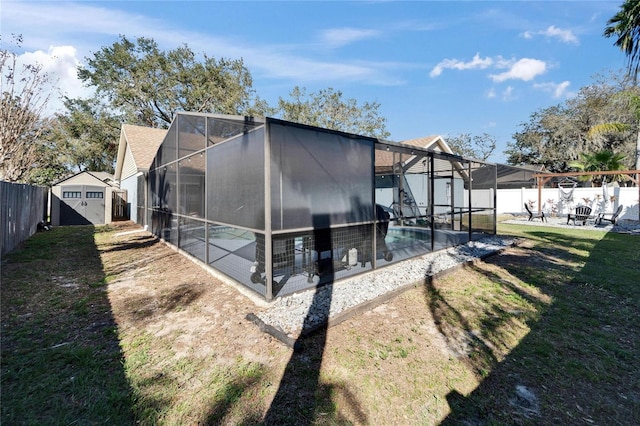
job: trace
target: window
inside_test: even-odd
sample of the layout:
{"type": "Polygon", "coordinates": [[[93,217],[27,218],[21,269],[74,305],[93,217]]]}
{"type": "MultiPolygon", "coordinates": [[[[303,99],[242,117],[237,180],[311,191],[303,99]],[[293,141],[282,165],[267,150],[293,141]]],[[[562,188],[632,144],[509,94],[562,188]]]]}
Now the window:
{"type": "Polygon", "coordinates": [[[63,194],[63,198],[67,199],[68,198],[81,198],[81,192],[79,191],[64,191],[63,194]]]}
{"type": "Polygon", "coordinates": [[[102,199],[103,197],[103,192],[99,192],[87,191],[86,194],[86,198],[97,198],[102,199]]]}

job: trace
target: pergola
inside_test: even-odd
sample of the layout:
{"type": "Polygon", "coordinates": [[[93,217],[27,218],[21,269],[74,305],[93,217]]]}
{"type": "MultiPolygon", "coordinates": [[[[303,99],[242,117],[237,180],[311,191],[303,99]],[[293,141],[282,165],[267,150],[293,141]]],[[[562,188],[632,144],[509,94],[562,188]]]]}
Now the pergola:
{"type": "MultiPolygon", "coordinates": [[[[604,175],[628,175],[630,179],[638,188],[639,203],[640,201],[640,170],[626,170],[624,171],[605,171],[583,172],[548,173],[537,173],[532,175],[536,179],[538,191],[538,213],[542,212],[541,211],[542,188],[552,177],[570,177],[604,175]]],[[[639,215],[638,220],[640,220],[640,208],[639,211],[639,215]]]]}

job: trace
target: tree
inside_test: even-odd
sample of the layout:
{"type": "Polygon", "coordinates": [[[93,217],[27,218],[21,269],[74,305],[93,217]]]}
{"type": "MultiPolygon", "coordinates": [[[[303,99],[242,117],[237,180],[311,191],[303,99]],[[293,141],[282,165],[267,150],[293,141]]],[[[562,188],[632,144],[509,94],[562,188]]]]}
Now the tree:
{"type": "Polygon", "coordinates": [[[454,153],[464,157],[486,161],[492,154],[496,147],[496,141],[494,137],[486,133],[472,137],[469,133],[446,137],[448,145],[454,153]]]}
{"type": "MultiPolygon", "coordinates": [[[[31,174],[37,167],[44,153],[39,138],[47,129],[49,125],[48,120],[42,118],[43,113],[52,94],[49,84],[49,77],[38,64],[18,66],[17,61],[18,54],[7,49],[1,49],[0,57],[0,179],[12,182],[20,182],[31,183],[31,174]]],[[[14,41],[17,48],[22,44],[22,36],[15,36],[14,41]]]]}
{"type": "Polygon", "coordinates": [[[359,105],[355,99],[343,99],[342,91],[335,91],[331,88],[318,91],[307,95],[305,88],[296,87],[290,93],[290,100],[279,98],[277,113],[282,119],[303,124],[383,139],[387,138],[391,135],[386,129],[386,119],[380,116],[378,112],[379,104],[375,102],[359,105]]]}
{"type": "Polygon", "coordinates": [[[62,163],[66,165],[68,169],[74,169],[78,171],[102,171],[113,173],[119,133],[123,118],[112,113],[107,106],[103,105],[95,98],[82,100],[65,98],[64,103],[67,112],[60,114],[56,114],[48,140],[54,145],[62,163]]]}
{"type": "Polygon", "coordinates": [[[601,123],[594,126],[590,129],[589,134],[592,137],[601,137],[610,138],[616,135],[623,134],[626,132],[635,132],[636,136],[635,169],[640,171],[640,95],[629,92],[622,92],[620,96],[628,105],[629,110],[632,111],[636,119],[636,129],[634,130],[632,126],[626,123],[614,122],[601,123]]]}
{"type": "Polygon", "coordinates": [[[201,61],[186,44],[174,50],[161,51],[153,39],[140,37],[135,43],[120,35],[120,40],[109,47],[104,47],[91,58],[87,58],[87,68],[79,68],[78,75],[83,82],[95,87],[98,96],[105,95],[111,108],[129,116],[129,122],[152,127],[168,127],[176,111],[184,111],[233,114],[254,113],[265,106],[259,99],[253,99],[252,79],[242,60],[216,59],[203,54],[201,61]]]}
{"type": "MultiPolygon", "coordinates": [[[[620,171],[628,169],[623,163],[625,156],[621,154],[617,154],[608,150],[605,150],[593,153],[581,153],[580,156],[581,160],[569,162],[569,166],[580,171],[594,172],[601,171],[620,171]]],[[[598,183],[602,183],[604,175],[591,175],[591,180],[598,183]]],[[[609,179],[616,180],[621,180],[623,175],[612,175],[609,179]]]]}
{"type": "Polygon", "coordinates": [[[577,96],[561,104],[533,112],[529,121],[521,124],[521,130],[513,135],[514,141],[507,145],[507,162],[514,165],[535,164],[544,165],[550,172],[565,172],[569,170],[569,163],[579,159],[580,153],[591,153],[606,150],[618,152],[625,156],[625,166],[631,167],[635,157],[636,133],[638,122],[635,112],[629,106],[627,93],[640,94],[640,90],[625,73],[607,76],[596,76],[594,84],[581,88],[577,96]],[[595,127],[605,123],[619,123],[623,125],[604,133],[592,131],[595,127]]]}
{"type": "Polygon", "coordinates": [[[626,0],[621,6],[621,10],[608,20],[604,33],[604,37],[618,37],[614,44],[619,47],[628,57],[628,73],[637,81],[637,75],[640,68],[640,1],[636,0],[626,0]]]}

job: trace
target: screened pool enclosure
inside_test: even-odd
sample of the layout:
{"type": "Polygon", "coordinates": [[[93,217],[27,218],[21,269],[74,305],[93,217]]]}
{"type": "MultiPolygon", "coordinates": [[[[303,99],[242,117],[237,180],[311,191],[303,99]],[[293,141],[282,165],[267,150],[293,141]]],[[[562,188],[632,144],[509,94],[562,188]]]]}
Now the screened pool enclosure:
{"type": "Polygon", "coordinates": [[[178,112],[147,174],[138,178],[138,219],[156,235],[219,272],[260,294],[267,300],[363,273],[433,251],[465,243],[495,233],[495,166],[446,153],[273,119],[178,112]],[[489,168],[490,182],[480,182],[478,191],[473,189],[472,172],[484,168],[489,168]]]}

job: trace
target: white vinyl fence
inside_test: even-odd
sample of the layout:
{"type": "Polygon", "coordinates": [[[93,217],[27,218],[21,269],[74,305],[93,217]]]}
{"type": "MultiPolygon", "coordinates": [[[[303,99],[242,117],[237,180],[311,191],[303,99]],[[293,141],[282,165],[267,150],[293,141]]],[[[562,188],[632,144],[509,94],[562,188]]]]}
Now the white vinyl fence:
{"type": "MultiPolygon", "coordinates": [[[[541,199],[542,210],[548,216],[565,216],[577,206],[587,205],[593,208],[593,215],[602,212],[614,212],[619,205],[624,205],[619,219],[640,220],[639,202],[639,189],[635,187],[615,187],[609,186],[587,188],[579,187],[573,189],[567,188],[543,188],[541,199]]],[[[538,211],[538,188],[523,188],[519,189],[497,189],[497,214],[521,214],[525,212],[524,204],[528,203],[534,211],[538,211]]]]}

